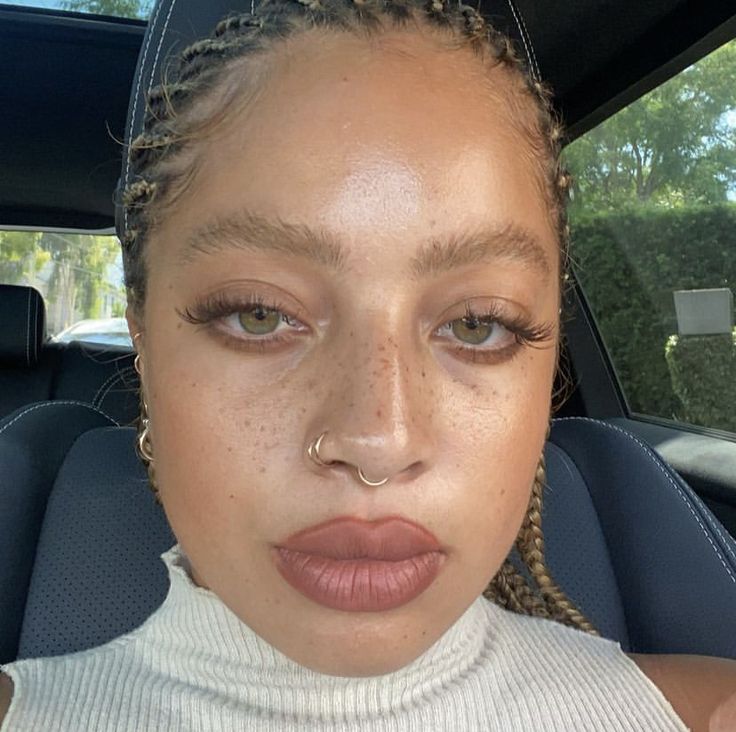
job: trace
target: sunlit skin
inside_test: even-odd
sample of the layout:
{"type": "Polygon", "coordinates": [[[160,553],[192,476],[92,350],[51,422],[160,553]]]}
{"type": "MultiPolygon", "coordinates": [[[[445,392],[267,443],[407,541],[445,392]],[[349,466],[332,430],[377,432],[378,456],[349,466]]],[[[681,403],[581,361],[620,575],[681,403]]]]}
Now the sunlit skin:
{"type": "Polygon", "coordinates": [[[525,140],[509,118],[502,101],[511,86],[504,70],[485,71],[469,50],[449,53],[418,33],[402,33],[371,46],[353,38],[330,35],[315,44],[306,37],[292,42],[288,61],[278,61],[258,102],[205,142],[198,176],[148,241],[148,298],[142,315],[129,310],[131,332],[142,331],[143,382],[150,412],[157,481],[168,519],[193,568],[195,582],[214,591],[233,612],[271,644],[298,663],[326,674],[358,676],[383,674],[407,665],[435,642],[483,591],[510,549],[524,515],[548,423],[556,356],[559,297],[558,241],[525,140]],[[298,530],[345,514],[367,519],[399,514],[433,531],[447,552],[441,573],[429,588],[409,603],[385,612],[348,612],[329,609],[306,598],[281,579],[270,556],[273,545],[298,530]],[[190,235],[215,217],[235,216],[244,211],[325,232],[346,250],[347,271],[337,278],[329,269],[287,255],[228,247],[183,258],[190,235]],[[524,230],[542,248],[548,270],[506,257],[415,280],[408,264],[430,240],[511,225],[524,230]],[[294,337],[269,351],[238,347],[250,336],[234,315],[204,326],[187,323],[179,314],[211,294],[277,301],[295,324],[279,323],[277,333],[294,337]],[[446,324],[466,317],[466,300],[480,311],[496,303],[509,318],[550,325],[549,338],[513,349],[514,337],[497,325],[484,344],[461,340],[446,324]],[[486,363],[452,351],[462,345],[476,349],[507,347],[506,355],[486,363]],[[345,463],[321,469],[305,454],[309,442],[327,429],[320,457],[345,463]],[[376,488],[361,484],[354,466],[374,480],[389,476],[389,483],[376,488]],[[480,84],[497,88],[497,94],[482,93],[480,84]],[[412,54],[410,59],[394,52],[399,46],[412,54]]]}

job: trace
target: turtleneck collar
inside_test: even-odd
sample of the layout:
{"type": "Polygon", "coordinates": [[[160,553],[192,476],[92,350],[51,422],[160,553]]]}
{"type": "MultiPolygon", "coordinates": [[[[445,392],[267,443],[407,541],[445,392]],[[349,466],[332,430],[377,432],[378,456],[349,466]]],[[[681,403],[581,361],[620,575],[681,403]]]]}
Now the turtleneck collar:
{"type": "Polygon", "coordinates": [[[489,651],[492,630],[488,610],[489,602],[480,596],[434,644],[410,664],[392,673],[370,677],[345,677],[325,675],[302,666],[281,653],[236,616],[213,592],[194,583],[190,563],[179,544],[160,555],[169,571],[170,587],[164,602],[142,627],[143,635],[151,637],[165,653],[159,657],[171,659],[179,679],[200,688],[208,686],[208,679],[226,680],[239,700],[273,710],[273,698],[268,691],[276,689],[293,715],[306,708],[317,709],[324,708],[324,693],[331,693],[330,710],[348,709],[357,717],[400,709],[417,702],[471,672],[489,651]]]}

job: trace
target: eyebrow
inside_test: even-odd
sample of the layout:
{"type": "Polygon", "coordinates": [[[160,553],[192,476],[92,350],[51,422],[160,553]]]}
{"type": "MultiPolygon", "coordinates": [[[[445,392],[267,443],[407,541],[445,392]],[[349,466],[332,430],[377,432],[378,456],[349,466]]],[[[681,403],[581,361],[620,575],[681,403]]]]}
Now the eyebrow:
{"type": "MultiPolygon", "coordinates": [[[[303,224],[288,223],[278,219],[269,219],[246,211],[233,216],[216,218],[198,228],[188,236],[178,260],[183,264],[189,264],[204,254],[210,254],[229,249],[235,249],[258,253],[274,253],[308,261],[339,274],[347,273],[350,258],[339,240],[329,232],[313,229],[303,224]]],[[[508,222],[500,226],[456,233],[449,237],[442,238],[434,237],[422,244],[418,252],[409,262],[409,273],[414,280],[427,279],[466,265],[488,263],[500,260],[513,262],[544,276],[550,275],[551,265],[543,246],[530,232],[514,223],[508,222]]]]}

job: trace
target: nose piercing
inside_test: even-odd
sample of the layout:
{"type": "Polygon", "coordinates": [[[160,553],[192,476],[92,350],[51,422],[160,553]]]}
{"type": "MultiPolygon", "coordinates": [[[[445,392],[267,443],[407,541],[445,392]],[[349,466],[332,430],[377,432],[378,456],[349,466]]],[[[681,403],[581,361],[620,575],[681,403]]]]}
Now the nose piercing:
{"type": "MultiPolygon", "coordinates": [[[[326,431],[310,443],[307,449],[308,456],[317,464],[323,467],[329,466],[335,463],[335,461],[331,461],[327,462],[321,459],[319,455],[319,448],[322,440],[327,433],[326,431]]],[[[385,478],[379,481],[371,481],[365,477],[360,467],[357,467],[358,478],[366,485],[374,487],[381,486],[388,482],[388,477],[385,478]]]]}

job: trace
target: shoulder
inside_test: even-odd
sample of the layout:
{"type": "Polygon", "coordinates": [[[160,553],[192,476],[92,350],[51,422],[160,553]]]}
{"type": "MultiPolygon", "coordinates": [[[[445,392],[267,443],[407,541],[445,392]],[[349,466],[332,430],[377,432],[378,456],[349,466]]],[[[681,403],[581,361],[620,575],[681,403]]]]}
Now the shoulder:
{"type": "Polygon", "coordinates": [[[628,654],[641,670],[659,689],[683,721],[694,732],[728,732],[736,729],[736,661],[722,658],[694,655],[666,654],[628,654]]]}
{"type": "Polygon", "coordinates": [[[0,727],[1,727],[10,705],[12,699],[14,687],[12,679],[7,675],[1,672],[0,673],[0,727]]]}

